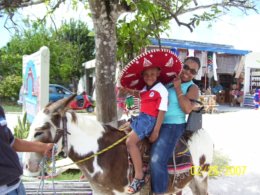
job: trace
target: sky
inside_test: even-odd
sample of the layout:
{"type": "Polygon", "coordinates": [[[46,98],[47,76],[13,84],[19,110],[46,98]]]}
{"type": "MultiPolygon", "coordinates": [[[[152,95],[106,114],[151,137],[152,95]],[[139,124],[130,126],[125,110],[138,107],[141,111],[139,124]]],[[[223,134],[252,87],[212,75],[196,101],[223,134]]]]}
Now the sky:
{"type": "MultiPolygon", "coordinates": [[[[89,28],[93,28],[93,25],[91,20],[88,16],[88,12],[85,10],[83,6],[78,6],[80,7],[76,10],[72,9],[72,5],[70,4],[61,4],[60,6],[52,17],[55,22],[55,24],[57,27],[61,25],[62,21],[67,20],[67,21],[72,18],[76,20],[81,20],[88,23],[89,27],[89,28]]],[[[39,5],[31,6],[20,9],[19,11],[15,16],[14,20],[18,25],[19,30],[23,29],[24,28],[22,24],[22,19],[25,18],[29,17],[30,19],[35,20],[38,18],[42,18],[45,16],[46,10],[45,6],[42,4],[39,5]]],[[[12,27],[10,32],[4,27],[6,18],[2,17],[0,17],[0,48],[1,48],[7,44],[11,39],[11,37],[14,33],[14,31],[12,27]]],[[[6,26],[10,27],[14,26],[13,25],[10,20],[9,21],[6,26]]],[[[47,25],[49,26],[52,24],[51,20],[47,20],[47,25]]]]}
{"type": "Polygon", "coordinates": [[[258,52],[260,51],[260,45],[259,47],[260,39],[260,30],[257,26],[260,20],[260,14],[255,14],[244,16],[237,14],[233,14],[231,15],[222,16],[222,17],[216,21],[211,23],[213,25],[210,27],[208,27],[209,23],[202,23],[193,30],[195,31],[191,33],[190,30],[185,27],[178,27],[174,22],[172,25],[173,27],[167,33],[172,37],[176,39],[205,42],[212,43],[220,44],[233,45],[235,49],[249,50],[253,51],[258,52]]]}
{"type": "MultiPolygon", "coordinates": [[[[234,10],[231,14],[223,16],[217,20],[212,23],[212,27],[208,27],[209,23],[200,23],[200,25],[194,29],[192,33],[185,27],[178,27],[173,21],[171,24],[171,29],[162,34],[160,38],[169,38],[193,41],[222,44],[231,45],[236,49],[248,50],[258,52],[260,52],[260,46],[259,48],[260,38],[260,29],[257,25],[259,24],[260,18],[260,14],[252,13],[246,16],[241,14],[234,10]]],[[[71,8],[72,5],[62,5],[60,9],[58,9],[54,16],[54,19],[57,26],[59,26],[62,20],[67,20],[71,18],[79,19],[83,21],[87,21],[90,29],[93,25],[84,8],[78,9],[77,11],[73,11],[71,8]]],[[[45,12],[43,5],[38,5],[32,7],[24,8],[20,10],[20,14],[17,14],[15,20],[18,24],[20,23],[22,15],[28,15],[32,19],[39,17],[43,17],[45,12]]],[[[11,38],[11,33],[4,28],[5,18],[0,18],[0,48],[6,45],[11,38]]],[[[257,6],[260,11],[260,1],[257,6]]],[[[19,25],[21,29],[23,27],[19,25]]]]}

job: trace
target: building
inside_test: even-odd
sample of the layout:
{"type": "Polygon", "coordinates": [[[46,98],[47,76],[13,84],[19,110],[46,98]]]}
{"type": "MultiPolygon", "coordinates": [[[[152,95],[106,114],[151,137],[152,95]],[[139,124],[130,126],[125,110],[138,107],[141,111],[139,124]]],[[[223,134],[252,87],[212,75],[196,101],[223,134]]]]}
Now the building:
{"type": "Polygon", "coordinates": [[[244,87],[244,105],[247,106],[253,107],[255,106],[254,99],[254,94],[256,89],[260,90],[260,53],[254,52],[252,52],[246,56],[245,65],[244,87]]]}
{"type": "MultiPolygon", "coordinates": [[[[239,50],[230,45],[207,43],[199,42],[182,40],[170,39],[160,39],[160,41],[154,38],[151,38],[152,45],[149,46],[148,49],[159,48],[157,47],[167,48],[171,50],[178,55],[181,60],[183,60],[188,56],[194,56],[199,57],[202,65],[200,70],[194,81],[200,88],[203,93],[209,88],[212,93],[214,88],[219,85],[223,86],[223,90],[221,94],[222,98],[218,98],[219,103],[231,103],[234,97],[231,94],[234,89],[237,93],[242,94],[243,87],[244,81],[244,74],[245,56],[252,51],[244,50],[239,50]]],[[[239,101],[243,100],[241,97],[239,101]]]]}
{"type": "MultiPolygon", "coordinates": [[[[207,43],[191,41],[171,39],[160,39],[160,41],[154,38],[151,38],[151,45],[146,48],[146,50],[149,50],[161,47],[162,48],[166,48],[171,50],[178,55],[181,60],[183,60],[188,56],[194,56],[199,57],[202,65],[200,70],[194,81],[200,88],[203,93],[208,89],[213,89],[214,92],[215,86],[221,85],[223,89],[218,99],[218,103],[229,103],[233,101],[231,93],[233,89],[240,92],[238,93],[242,93],[244,81],[244,72],[245,56],[252,51],[244,50],[239,50],[230,45],[207,43]]],[[[93,60],[83,63],[86,70],[86,77],[84,82],[86,85],[85,89],[91,94],[93,86],[94,78],[94,74],[95,60],[93,60]]]]}

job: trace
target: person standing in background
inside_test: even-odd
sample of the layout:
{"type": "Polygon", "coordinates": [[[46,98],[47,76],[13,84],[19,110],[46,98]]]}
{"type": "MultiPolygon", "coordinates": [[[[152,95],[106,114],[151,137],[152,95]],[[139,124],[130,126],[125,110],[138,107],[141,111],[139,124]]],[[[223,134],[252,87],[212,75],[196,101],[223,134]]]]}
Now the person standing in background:
{"type": "Polygon", "coordinates": [[[257,88],[256,87],[254,95],[254,99],[255,109],[258,110],[259,106],[259,98],[260,100],[259,95],[259,89],[257,88]]]}

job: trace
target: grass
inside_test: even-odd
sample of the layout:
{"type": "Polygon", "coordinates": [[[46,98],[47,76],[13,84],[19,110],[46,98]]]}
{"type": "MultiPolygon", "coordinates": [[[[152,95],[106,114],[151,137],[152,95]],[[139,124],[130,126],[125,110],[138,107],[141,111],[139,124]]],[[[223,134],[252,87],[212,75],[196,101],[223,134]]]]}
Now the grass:
{"type": "MultiPolygon", "coordinates": [[[[55,181],[72,180],[79,180],[82,174],[80,170],[68,169],[70,170],[68,170],[60,175],[54,178],[55,181]]],[[[46,179],[50,181],[53,179],[46,179]]]]}
{"type": "Polygon", "coordinates": [[[214,151],[213,159],[213,163],[211,165],[212,169],[210,171],[212,172],[208,175],[213,176],[213,178],[219,176],[223,176],[224,173],[225,175],[226,167],[230,165],[231,160],[227,155],[220,151],[214,151]]]}
{"type": "MultiPolygon", "coordinates": [[[[22,112],[23,109],[22,106],[20,106],[13,102],[2,102],[1,105],[4,109],[6,113],[11,112],[22,112]]],[[[80,113],[86,113],[90,114],[95,115],[94,111],[93,113],[89,113],[85,110],[87,109],[83,109],[81,110],[74,110],[75,112],[80,113]]]]}
{"type": "Polygon", "coordinates": [[[17,103],[13,102],[2,102],[1,105],[4,109],[6,113],[9,112],[22,112],[22,106],[17,105],[17,103]]]}
{"type": "MultiPolygon", "coordinates": [[[[49,178],[44,180],[50,181],[54,180],[55,181],[79,181],[81,176],[82,176],[82,174],[80,170],[74,169],[70,169],[66,171],[55,177],[53,178],[55,179],[49,178]]],[[[28,177],[24,176],[26,177],[22,177],[22,179],[24,182],[37,181],[38,181],[37,177],[35,178],[31,177],[33,178],[28,177]]]]}
{"type": "Polygon", "coordinates": [[[221,167],[228,166],[231,160],[228,156],[219,151],[214,151],[213,159],[213,163],[211,164],[216,165],[221,167]]]}

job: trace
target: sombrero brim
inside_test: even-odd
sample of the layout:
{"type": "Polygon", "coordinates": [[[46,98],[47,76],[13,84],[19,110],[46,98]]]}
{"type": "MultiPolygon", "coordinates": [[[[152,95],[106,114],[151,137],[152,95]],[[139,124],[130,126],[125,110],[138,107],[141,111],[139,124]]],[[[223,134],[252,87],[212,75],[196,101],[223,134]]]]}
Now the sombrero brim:
{"type": "Polygon", "coordinates": [[[158,80],[164,84],[166,84],[172,81],[174,77],[180,73],[182,67],[182,63],[180,59],[171,51],[166,49],[155,49],[142,54],[138,56],[134,59],[123,69],[121,74],[119,78],[121,86],[132,89],[141,90],[145,85],[142,75],[143,71],[149,68],[156,67],[160,68],[161,71],[158,80]]]}

